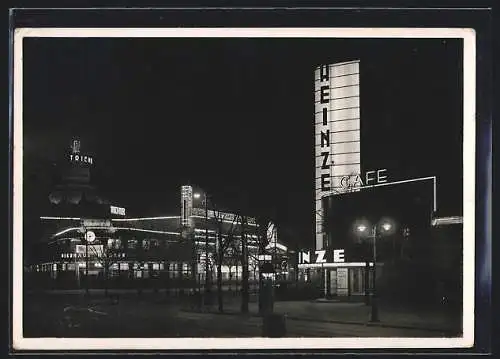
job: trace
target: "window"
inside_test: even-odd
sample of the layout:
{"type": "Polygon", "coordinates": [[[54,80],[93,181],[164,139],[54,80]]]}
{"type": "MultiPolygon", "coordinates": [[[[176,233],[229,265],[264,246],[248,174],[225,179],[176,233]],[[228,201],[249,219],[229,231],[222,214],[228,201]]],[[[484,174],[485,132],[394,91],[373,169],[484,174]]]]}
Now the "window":
{"type": "Polygon", "coordinates": [[[135,239],[131,239],[130,241],[129,239],[127,244],[129,249],[136,249],[137,245],[137,241],[135,239]]]}

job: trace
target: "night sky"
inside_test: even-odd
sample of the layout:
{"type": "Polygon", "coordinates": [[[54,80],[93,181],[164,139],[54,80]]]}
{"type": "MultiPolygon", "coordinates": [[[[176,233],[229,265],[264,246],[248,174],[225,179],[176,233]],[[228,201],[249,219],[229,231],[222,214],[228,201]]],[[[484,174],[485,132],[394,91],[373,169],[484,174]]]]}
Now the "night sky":
{"type": "Polygon", "coordinates": [[[300,241],[311,243],[313,232],[314,124],[313,71],[318,64],[361,59],[362,168],[367,169],[387,168],[390,180],[438,175],[438,205],[442,214],[462,214],[462,44],[460,40],[423,39],[419,40],[329,39],[24,39],[24,118],[25,200],[31,200],[31,213],[38,217],[50,191],[49,173],[53,164],[69,148],[73,135],[82,139],[82,151],[95,155],[93,178],[103,195],[118,205],[125,206],[130,215],[171,215],[179,213],[180,185],[190,183],[208,189],[222,205],[235,206],[242,201],[249,212],[270,214],[300,241]]]}

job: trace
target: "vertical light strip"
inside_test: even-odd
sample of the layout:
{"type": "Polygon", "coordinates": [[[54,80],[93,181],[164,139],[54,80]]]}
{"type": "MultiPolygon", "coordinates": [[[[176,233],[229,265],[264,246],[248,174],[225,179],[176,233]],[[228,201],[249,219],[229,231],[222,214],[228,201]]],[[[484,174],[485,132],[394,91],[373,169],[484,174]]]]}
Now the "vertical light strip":
{"type": "Polygon", "coordinates": [[[318,250],[323,248],[323,230],[322,226],[324,211],[322,207],[322,196],[329,193],[341,193],[350,189],[342,187],[341,178],[346,175],[353,176],[360,174],[360,92],[359,88],[360,74],[359,60],[319,66],[315,71],[315,236],[315,248],[318,250]]]}
{"type": "Polygon", "coordinates": [[[475,259],[474,255],[475,251],[475,176],[476,172],[475,163],[475,153],[476,123],[475,119],[476,77],[475,79],[476,63],[475,31],[471,29],[465,29],[463,52],[463,69],[464,73],[463,90],[463,114],[464,118],[463,125],[463,209],[464,214],[463,217],[463,337],[466,342],[472,345],[474,342],[474,299],[475,259]]]}
{"type": "Polygon", "coordinates": [[[331,147],[332,155],[336,155],[335,163],[332,163],[332,186],[337,192],[342,193],[350,189],[339,182],[342,176],[350,175],[353,178],[360,173],[360,100],[360,70],[359,61],[348,62],[331,65],[330,78],[332,91],[331,96],[331,117],[330,115],[331,147]],[[351,155],[341,154],[349,151],[351,155]],[[340,132],[340,131],[350,130],[349,132],[340,132]],[[349,123],[345,119],[351,119],[349,123]],[[352,130],[353,122],[355,130],[352,130]],[[358,154],[358,156],[352,156],[352,154],[358,154]]]}

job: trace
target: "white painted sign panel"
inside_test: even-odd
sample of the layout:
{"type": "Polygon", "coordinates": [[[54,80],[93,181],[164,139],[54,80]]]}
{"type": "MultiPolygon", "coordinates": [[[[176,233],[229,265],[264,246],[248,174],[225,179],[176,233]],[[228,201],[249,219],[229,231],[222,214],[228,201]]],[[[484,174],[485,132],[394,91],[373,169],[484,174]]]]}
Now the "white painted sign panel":
{"type": "Polygon", "coordinates": [[[336,280],[337,284],[337,295],[342,296],[347,296],[348,294],[348,268],[337,268],[336,280]]]}

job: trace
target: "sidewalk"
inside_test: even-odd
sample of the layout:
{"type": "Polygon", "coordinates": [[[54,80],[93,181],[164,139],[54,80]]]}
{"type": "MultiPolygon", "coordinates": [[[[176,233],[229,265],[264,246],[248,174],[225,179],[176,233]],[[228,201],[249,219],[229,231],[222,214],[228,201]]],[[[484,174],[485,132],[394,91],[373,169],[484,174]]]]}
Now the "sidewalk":
{"type": "MultiPolygon", "coordinates": [[[[24,304],[23,328],[26,337],[153,337],[244,337],[261,336],[263,332],[263,319],[259,316],[257,302],[249,303],[249,314],[241,315],[241,298],[227,298],[224,308],[226,313],[221,315],[217,311],[217,303],[209,307],[205,306],[197,310],[188,298],[176,298],[166,301],[164,297],[152,296],[145,298],[121,298],[116,302],[112,302],[101,296],[93,296],[89,301],[78,296],[62,296],[28,297],[24,304]]],[[[400,310],[381,308],[380,315],[381,322],[376,325],[369,325],[370,307],[360,303],[300,301],[302,302],[275,302],[275,312],[286,315],[286,336],[299,337],[433,337],[454,336],[450,333],[448,318],[438,313],[414,313],[400,310]]]]}
{"type": "MultiPolygon", "coordinates": [[[[381,306],[379,309],[379,316],[380,322],[374,323],[370,323],[371,307],[361,303],[335,302],[291,301],[289,302],[275,302],[274,307],[274,312],[280,314],[284,314],[288,319],[315,322],[346,324],[406,329],[414,329],[444,333],[449,333],[449,335],[458,335],[461,331],[460,324],[461,318],[457,318],[445,313],[437,311],[412,310],[399,308],[392,308],[381,306]]],[[[224,314],[233,315],[241,315],[240,302],[224,303],[224,314]]],[[[249,303],[249,316],[258,316],[258,307],[257,303],[249,303]]],[[[218,314],[216,304],[208,308],[201,309],[206,312],[218,314]]],[[[185,311],[196,311],[189,309],[185,309],[185,311]]]]}

